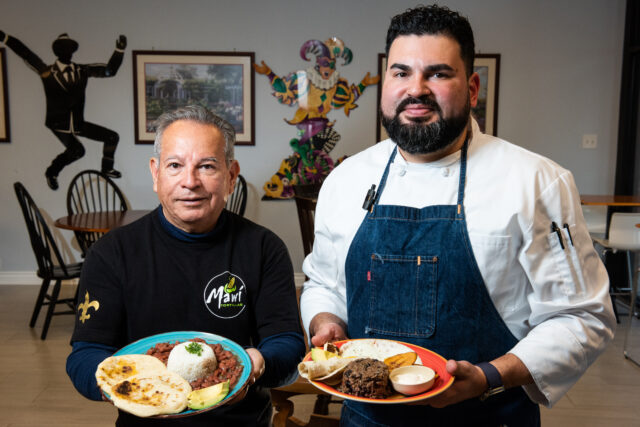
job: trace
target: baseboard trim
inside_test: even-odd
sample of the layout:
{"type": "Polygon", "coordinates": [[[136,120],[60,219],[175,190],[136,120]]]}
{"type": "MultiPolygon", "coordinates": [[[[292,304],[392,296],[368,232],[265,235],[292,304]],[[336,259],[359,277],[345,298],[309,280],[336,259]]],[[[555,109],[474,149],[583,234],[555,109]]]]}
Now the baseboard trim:
{"type": "MultiPolygon", "coordinates": [[[[37,276],[36,272],[32,271],[5,271],[0,273],[0,285],[39,285],[42,283],[42,279],[37,276]]],[[[78,279],[73,279],[75,280],[63,281],[63,285],[66,284],[76,284],[78,279]]]]}

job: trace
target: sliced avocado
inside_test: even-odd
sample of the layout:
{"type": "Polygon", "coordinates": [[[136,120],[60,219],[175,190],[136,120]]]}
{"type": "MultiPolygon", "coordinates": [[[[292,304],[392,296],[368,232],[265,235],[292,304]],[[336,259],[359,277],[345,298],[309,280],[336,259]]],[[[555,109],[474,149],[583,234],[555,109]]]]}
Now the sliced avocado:
{"type": "Polygon", "coordinates": [[[190,392],[188,396],[188,408],[195,410],[199,410],[207,408],[221,401],[229,393],[229,381],[227,381],[208,387],[190,392]]]}
{"type": "Polygon", "coordinates": [[[313,361],[320,361],[327,360],[326,353],[324,352],[326,351],[321,348],[312,348],[311,351],[311,357],[313,361]]]}

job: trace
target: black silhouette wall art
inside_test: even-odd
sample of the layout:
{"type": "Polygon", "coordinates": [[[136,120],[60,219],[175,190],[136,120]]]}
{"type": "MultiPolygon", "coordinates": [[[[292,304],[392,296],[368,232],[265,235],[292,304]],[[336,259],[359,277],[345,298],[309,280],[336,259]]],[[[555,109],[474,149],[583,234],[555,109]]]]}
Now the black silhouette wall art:
{"type": "Polygon", "coordinates": [[[47,65],[33,52],[20,41],[0,30],[0,39],[29,65],[41,77],[46,97],[46,115],[45,124],[65,146],[65,151],[54,158],[45,173],[47,183],[51,189],[56,190],[58,186],[57,178],[63,168],[82,157],[86,151],[77,137],[81,137],[104,142],[101,170],[112,178],[121,178],[121,173],[114,169],[114,155],[120,137],[115,131],[84,120],[85,91],[89,77],[113,77],[121,65],[127,42],[125,35],[120,35],[116,42],[116,48],[108,63],[80,64],[72,62],[72,56],[79,46],[77,42],[64,33],[53,41],[52,48],[57,58],[53,64],[47,65]]]}

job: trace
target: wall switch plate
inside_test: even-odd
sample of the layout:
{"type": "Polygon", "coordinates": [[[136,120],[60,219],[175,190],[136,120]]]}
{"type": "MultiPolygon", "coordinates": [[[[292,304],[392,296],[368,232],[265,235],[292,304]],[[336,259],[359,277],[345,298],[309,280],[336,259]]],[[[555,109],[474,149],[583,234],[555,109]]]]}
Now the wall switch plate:
{"type": "Polygon", "coordinates": [[[587,149],[593,149],[597,148],[597,135],[595,134],[584,134],[582,138],[582,148],[587,149]]]}

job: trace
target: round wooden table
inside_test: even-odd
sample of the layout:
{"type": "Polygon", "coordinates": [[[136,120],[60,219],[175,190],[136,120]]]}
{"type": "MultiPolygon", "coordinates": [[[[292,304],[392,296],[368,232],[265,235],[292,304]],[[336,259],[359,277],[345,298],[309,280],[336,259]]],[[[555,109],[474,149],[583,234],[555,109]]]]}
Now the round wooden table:
{"type": "Polygon", "coordinates": [[[59,218],[55,221],[54,225],[59,228],[84,232],[94,232],[105,233],[113,229],[133,222],[152,211],[148,210],[128,210],[126,211],[104,212],[92,212],[75,214],[59,218]]]}
{"type": "Polygon", "coordinates": [[[636,207],[640,206],[640,196],[636,195],[581,195],[581,204],[585,205],[616,206],[632,206],[636,207]]]}

